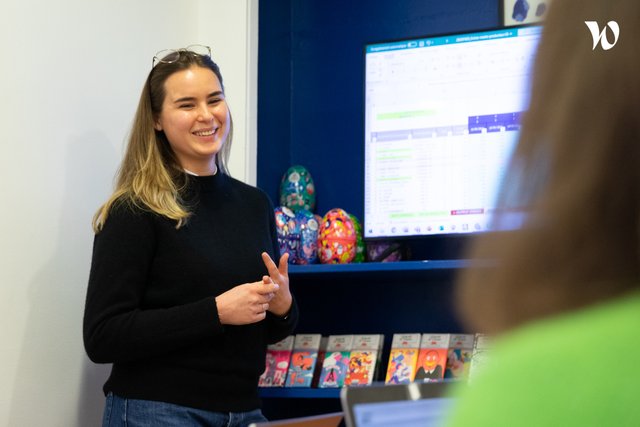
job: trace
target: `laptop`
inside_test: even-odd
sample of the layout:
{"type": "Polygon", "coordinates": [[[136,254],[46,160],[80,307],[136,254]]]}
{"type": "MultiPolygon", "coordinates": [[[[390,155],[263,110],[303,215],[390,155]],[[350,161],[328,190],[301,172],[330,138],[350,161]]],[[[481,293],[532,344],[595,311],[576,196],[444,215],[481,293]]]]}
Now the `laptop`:
{"type": "Polygon", "coordinates": [[[294,418],[250,424],[249,427],[337,427],[343,419],[343,412],[335,412],[321,415],[294,418]]]}
{"type": "Polygon", "coordinates": [[[451,384],[447,382],[433,382],[421,383],[417,382],[408,384],[396,385],[375,384],[367,387],[346,387],[341,390],[341,402],[347,427],[387,427],[391,426],[414,427],[439,427],[444,424],[444,420],[452,403],[452,398],[446,396],[446,391],[451,384]]]}

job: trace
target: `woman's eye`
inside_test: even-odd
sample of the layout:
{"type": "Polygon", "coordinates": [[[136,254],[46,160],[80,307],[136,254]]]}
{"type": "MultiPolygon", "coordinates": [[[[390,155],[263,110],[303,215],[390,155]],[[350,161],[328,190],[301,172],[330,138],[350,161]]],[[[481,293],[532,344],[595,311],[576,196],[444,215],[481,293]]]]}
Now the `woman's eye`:
{"type": "Polygon", "coordinates": [[[218,98],[214,98],[216,99],[211,99],[207,102],[211,105],[214,105],[220,102],[222,100],[218,98]]]}
{"type": "Polygon", "coordinates": [[[179,108],[183,109],[187,109],[192,108],[195,106],[192,104],[181,104],[180,103],[179,108]]]}

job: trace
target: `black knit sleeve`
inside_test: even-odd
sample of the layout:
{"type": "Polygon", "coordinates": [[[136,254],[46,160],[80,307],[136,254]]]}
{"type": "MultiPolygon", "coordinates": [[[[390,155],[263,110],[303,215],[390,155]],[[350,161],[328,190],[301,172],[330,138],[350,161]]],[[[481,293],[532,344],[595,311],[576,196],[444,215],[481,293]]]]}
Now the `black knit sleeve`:
{"type": "Polygon", "coordinates": [[[270,344],[275,343],[285,338],[293,333],[297,325],[299,317],[299,312],[295,297],[293,297],[291,309],[287,315],[283,317],[277,316],[269,312],[267,314],[267,343],[270,344]]]}
{"type": "Polygon", "coordinates": [[[222,333],[223,328],[219,321],[214,296],[191,303],[167,308],[142,310],[140,306],[149,278],[148,273],[153,259],[155,247],[154,214],[123,206],[112,209],[102,231],[95,236],[83,323],[83,338],[86,351],[90,359],[98,363],[107,363],[131,361],[164,354],[193,343],[206,337],[222,333]]]}

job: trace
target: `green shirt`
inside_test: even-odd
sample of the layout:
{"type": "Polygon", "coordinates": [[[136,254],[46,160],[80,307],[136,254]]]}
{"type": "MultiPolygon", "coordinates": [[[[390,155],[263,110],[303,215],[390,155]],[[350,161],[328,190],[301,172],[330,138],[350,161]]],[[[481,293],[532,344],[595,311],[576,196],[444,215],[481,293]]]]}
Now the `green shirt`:
{"type": "Polygon", "coordinates": [[[640,426],[640,293],[636,292],[625,297],[522,327],[496,341],[489,354],[489,361],[468,386],[461,385],[453,391],[458,399],[452,410],[448,427],[466,426],[518,426],[640,426]]]}

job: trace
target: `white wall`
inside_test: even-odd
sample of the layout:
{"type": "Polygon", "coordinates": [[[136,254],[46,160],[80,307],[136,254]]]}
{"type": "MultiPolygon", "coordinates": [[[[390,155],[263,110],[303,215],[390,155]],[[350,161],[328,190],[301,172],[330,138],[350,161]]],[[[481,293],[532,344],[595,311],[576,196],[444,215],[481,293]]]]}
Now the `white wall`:
{"type": "Polygon", "coordinates": [[[109,193],[141,88],[156,50],[195,43],[210,44],[222,69],[235,123],[236,135],[230,168],[233,176],[255,184],[255,113],[257,46],[257,0],[228,1],[222,0],[1,0],[0,11],[0,201],[0,426],[99,426],[103,402],[101,388],[109,368],[88,362],[82,345],[81,326],[93,235],[89,224],[94,211],[109,193]]]}
{"type": "Polygon", "coordinates": [[[199,34],[203,40],[211,40],[212,55],[221,67],[227,98],[234,122],[234,135],[229,167],[231,175],[244,181],[255,185],[257,181],[257,110],[258,0],[245,0],[241,1],[231,0],[199,0],[199,34]]]}

